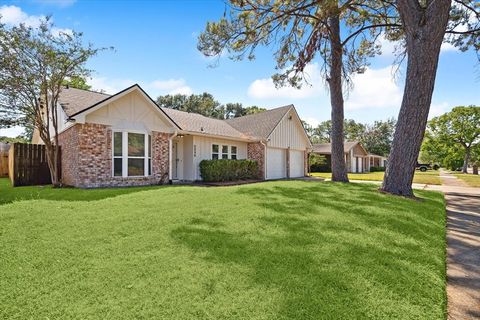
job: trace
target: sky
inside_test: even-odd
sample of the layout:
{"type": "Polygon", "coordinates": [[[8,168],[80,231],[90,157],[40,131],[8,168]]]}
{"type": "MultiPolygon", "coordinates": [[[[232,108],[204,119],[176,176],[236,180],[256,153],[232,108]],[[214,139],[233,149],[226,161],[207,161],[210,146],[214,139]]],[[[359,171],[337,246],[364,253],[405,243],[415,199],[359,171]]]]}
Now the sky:
{"type": "MultiPolygon", "coordinates": [[[[240,102],[246,106],[255,105],[269,109],[283,105],[294,104],[301,118],[314,126],[330,117],[330,102],[328,92],[320,75],[320,62],[313,61],[306,69],[310,83],[299,90],[289,87],[276,89],[271,79],[275,71],[274,48],[259,48],[254,61],[232,61],[225,55],[216,60],[204,57],[197,49],[197,37],[204,29],[207,21],[216,21],[224,16],[225,6],[223,0],[157,1],[93,1],[71,0],[38,0],[10,1],[0,0],[0,14],[4,23],[14,25],[22,22],[34,26],[46,15],[51,15],[57,30],[74,30],[83,32],[85,41],[90,42],[97,47],[114,47],[114,50],[104,51],[89,61],[87,66],[94,71],[88,81],[94,89],[113,94],[135,83],[139,83],[154,100],[159,95],[181,93],[185,94],[209,92],[221,103],[240,102]]],[[[394,44],[380,39],[383,54],[372,59],[365,73],[353,77],[353,89],[345,95],[345,117],[363,123],[368,123],[398,116],[403,91],[404,65],[395,73],[392,68],[394,44]]],[[[429,118],[442,114],[457,105],[480,105],[480,67],[473,52],[461,52],[450,45],[442,45],[436,83],[429,118]]],[[[0,129],[0,135],[15,136],[22,132],[22,128],[0,129]]]]}

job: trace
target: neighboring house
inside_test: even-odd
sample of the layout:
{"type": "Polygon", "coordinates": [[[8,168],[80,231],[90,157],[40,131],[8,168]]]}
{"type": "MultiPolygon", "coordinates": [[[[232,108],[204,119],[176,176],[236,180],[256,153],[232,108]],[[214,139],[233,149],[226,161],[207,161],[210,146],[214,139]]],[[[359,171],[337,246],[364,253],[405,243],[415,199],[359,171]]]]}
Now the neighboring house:
{"type": "MultiPolygon", "coordinates": [[[[372,166],[385,166],[386,158],[368,153],[359,141],[348,141],[344,143],[345,157],[348,172],[358,173],[369,172],[372,166]]],[[[317,154],[324,155],[327,161],[327,167],[331,168],[331,143],[324,143],[322,144],[314,144],[312,152],[317,154]]]]}
{"type": "MultiPolygon", "coordinates": [[[[139,85],[134,85],[113,95],[109,95],[72,88],[64,88],[59,99],[60,119],[65,119],[59,125],[59,143],[62,148],[62,179],[65,184],[80,187],[126,186],[165,183],[174,180],[194,181],[201,180],[199,162],[205,159],[255,159],[259,165],[259,179],[275,179],[301,177],[307,174],[307,157],[311,144],[293,105],[278,108],[255,114],[228,120],[213,119],[197,114],[159,107],[143,90],[139,85]]],[[[42,143],[35,132],[32,143],[42,143]]]]}

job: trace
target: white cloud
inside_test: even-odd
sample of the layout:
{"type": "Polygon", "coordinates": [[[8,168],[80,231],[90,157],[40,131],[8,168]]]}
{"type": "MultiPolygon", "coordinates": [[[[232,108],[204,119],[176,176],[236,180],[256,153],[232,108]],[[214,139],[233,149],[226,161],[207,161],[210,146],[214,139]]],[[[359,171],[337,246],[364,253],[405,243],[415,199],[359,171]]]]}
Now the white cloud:
{"type": "Polygon", "coordinates": [[[16,6],[11,5],[11,6],[4,5],[0,7],[0,14],[2,22],[8,25],[18,25],[23,22],[26,26],[33,27],[37,27],[40,25],[41,21],[45,19],[45,16],[39,16],[29,15],[21,10],[22,9],[16,6]]]}
{"type": "Polygon", "coordinates": [[[61,28],[53,27],[51,31],[52,34],[56,37],[60,37],[62,35],[68,35],[72,36],[74,31],[68,28],[61,28]]]}
{"type": "Polygon", "coordinates": [[[305,74],[308,82],[303,85],[301,89],[298,89],[288,86],[276,88],[271,78],[257,79],[251,83],[248,89],[248,95],[253,98],[261,99],[282,98],[301,99],[308,98],[320,95],[324,92],[324,86],[320,71],[318,64],[315,63],[307,65],[305,69],[305,74]]]}
{"type": "Polygon", "coordinates": [[[398,42],[393,42],[386,39],[384,34],[383,34],[378,37],[376,44],[380,45],[381,47],[382,56],[386,57],[390,57],[394,56],[395,51],[396,47],[398,44],[398,42]]]}
{"type": "Polygon", "coordinates": [[[310,125],[314,128],[315,128],[320,124],[320,120],[317,119],[313,117],[306,117],[301,119],[306,122],[306,123],[310,125]]]}
{"type": "Polygon", "coordinates": [[[401,102],[402,96],[401,88],[395,83],[392,73],[391,67],[385,67],[387,68],[375,69],[367,68],[363,74],[357,74],[353,76],[353,82],[354,86],[347,99],[345,104],[346,110],[352,110],[376,108],[386,108],[399,107],[401,102]]]}
{"type": "Polygon", "coordinates": [[[110,94],[114,94],[136,83],[135,81],[127,79],[109,79],[105,77],[93,77],[88,79],[87,83],[91,86],[93,90],[98,91],[102,91],[102,90],[106,93],[110,94]]]}
{"type": "Polygon", "coordinates": [[[15,137],[19,136],[19,135],[23,134],[25,128],[17,126],[16,127],[1,129],[0,130],[0,136],[15,137]]]}
{"type": "Polygon", "coordinates": [[[170,79],[166,80],[156,80],[146,85],[149,87],[163,93],[172,94],[184,94],[189,95],[193,93],[192,89],[187,85],[185,79],[170,79]]]}
{"type": "Polygon", "coordinates": [[[429,115],[429,119],[439,116],[447,112],[449,108],[449,104],[446,102],[443,102],[439,103],[432,103],[430,107],[429,115]]]}
{"type": "MultiPolygon", "coordinates": [[[[184,94],[189,95],[193,93],[193,91],[186,83],[185,79],[168,79],[166,80],[156,80],[148,83],[142,82],[138,82],[142,88],[147,91],[152,98],[156,98],[158,95],[173,94],[184,94]]],[[[93,77],[86,82],[96,91],[103,91],[109,94],[114,94],[136,83],[136,81],[128,79],[112,79],[105,77],[93,77]]]]}

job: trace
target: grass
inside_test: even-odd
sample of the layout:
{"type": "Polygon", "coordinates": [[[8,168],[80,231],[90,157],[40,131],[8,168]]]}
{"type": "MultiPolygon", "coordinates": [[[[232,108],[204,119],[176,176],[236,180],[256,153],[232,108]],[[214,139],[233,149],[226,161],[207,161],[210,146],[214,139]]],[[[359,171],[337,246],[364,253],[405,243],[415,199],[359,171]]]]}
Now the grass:
{"type": "Polygon", "coordinates": [[[480,187],[480,175],[467,174],[461,173],[454,173],[455,176],[460,179],[464,181],[468,186],[473,187],[480,187]]]}
{"type": "Polygon", "coordinates": [[[10,188],[6,180],[0,180],[0,318],[5,319],[255,319],[356,319],[365,318],[388,319],[446,319],[445,276],[445,208],[443,196],[436,192],[416,191],[419,201],[386,195],[378,192],[374,185],[324,183],[312,181],[280,181],[230,187],[201,187],[181,186],[88,190],[29,187],[10,188]]]}
{"type": "MultiPolygon", "coordinates": [[[[413,182],[415,183],[424,184],[441,185],[441,181],[439,177],[439,171],[430,171],[424,172],[416,171],[413,182]]],[[[384,176],[384,172],[371,172],[367,173],[349,173],[348,176],[350,180],[375,181],[382,181],[384,176]]],[[[331,173],[312,173],[312,175],[318,177],[327,178],[327,179],[331,178],[331,173]]]]}

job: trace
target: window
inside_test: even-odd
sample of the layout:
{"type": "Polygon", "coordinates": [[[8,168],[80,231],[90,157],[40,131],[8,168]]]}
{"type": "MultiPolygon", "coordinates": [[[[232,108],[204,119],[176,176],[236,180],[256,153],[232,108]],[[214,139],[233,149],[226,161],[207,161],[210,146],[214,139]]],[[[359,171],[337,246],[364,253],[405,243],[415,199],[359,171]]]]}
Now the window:
{"type": "Polygon", "coordinates": [[[113,175],[126,177],[129,176],[146,176],[151,175],[152,170],[151,151],[151,136],[144,133],[122,132],[114,132],[113,137],[113,175]]]}
{"type": "Polygon", "coordinates": [[[212,154],[211,159],[231,159],[236,160],[237,158],[237,146],[221,145],[216,144],[212,144],[212,154]]]}
{"type": "Polygon", "coordinates": [[[222,159],[226,159],[230,158],[228,156],[228,146],[226,145],[222,145],[222,159]]]}
{"type": "Polygon", "coordinates": [[[122,176],[123,159],[122,156],[122,132],[114,132],[114,151],[113,158],[114,156],[113,163],[113,172],[114,176],[122,176]]]}
{"type": "Polygon", "coordinates": [[[215,144],[212,144],[212,159],[219,159],[219,145],[215,144]]]}

